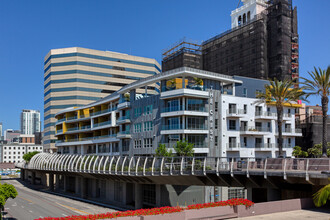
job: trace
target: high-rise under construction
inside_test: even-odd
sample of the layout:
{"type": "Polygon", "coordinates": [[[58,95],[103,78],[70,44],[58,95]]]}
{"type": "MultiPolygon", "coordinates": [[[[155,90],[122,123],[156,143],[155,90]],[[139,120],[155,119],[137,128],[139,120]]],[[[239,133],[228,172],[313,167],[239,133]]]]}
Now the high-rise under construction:
{"type": "Polygon", "coordinates": [[[197,43],[184,40],[168,49],[163,52],[162,69],[165,71],[183,66],[196,68],[228,75],[237,75],[257,78],[261,79],[276,78],[281,80],[286,79],[293,79],[295,82],[299,76],[299,53],[297,23],[297,9],[292,7],[292,0],[242,0],[243,5],[231,12],[231,29],[199,44],[197,43]]]}

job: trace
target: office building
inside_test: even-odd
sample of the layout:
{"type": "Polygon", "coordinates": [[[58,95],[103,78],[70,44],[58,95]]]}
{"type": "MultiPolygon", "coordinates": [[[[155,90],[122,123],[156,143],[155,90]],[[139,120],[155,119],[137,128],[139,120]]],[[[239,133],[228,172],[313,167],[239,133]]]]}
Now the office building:
{"type": "Polygon", "coordinates": [[[31,135],[35,134],[36,132],[40,132],[41,130],[40,111],[36,110],[29,110],[23,109],[20,116],[20,122],[21,132],[22,134],[31,135]]]}
{"type": "Polygon", "coordinates": [[[299,75],[299,51],[297,21],[297,9],[292,7],[292,0],[242,0],[243,6],[236,9],[231,12],[231,29],[199,44],[195,42],[184,40],[174,45],[163,53],[162,67],[164,71],[181,67],[192,67],[227,75],[237,75],[262,79],[277,78],[281,80],[286,79],[291,79],[297,82],[299,75]]]}
{"type": "MultiPolygon", "coordinates": [[[[261,158],[278,156],[276,106],[260,104],[255,97],[256,91],[263,91],[267,81],[244,77],[223,75],[216,73],[184,67],[162,73],[130,84],[109,96],[91,104],[75,108],[68,108],[57,113],[56,132],[58,151],[61,153],[86,154],[125,155],[154,155],[156,149],[160,143],[164,144],[170,149],[180,140],[186,140],[194,145],[195,155],[212,157],[241,158],[256,157],[261,158]],[[139,94],[138,89],[157,82],[161,82],[161,94],[139,94]]],[[[295,127],[295,108],[302,106],[297,103],[284,107],[283,142],[285,155],[290,157],[295,143],[295,137],[301,136],[301,131],[295,127]]]]}
{"type": "MultiPolygon", "coordinates": [[[[136,80],[148,77],[148,76],[160,73],[160,66],[156,60],[152,59],[125,54],[107,51],[101,51],[75,47],[70,48],[58,49],[51,50],[46,56],[44,62],[44,148],[46,152],[51,152],[56,151],[55,144],[55,120],[54,115],[59,111],[66,108],[75,106],[76,107],[87,105],[113,93],[136,80]]],[[[140,88],[141,91],[147,89],[149,93],[157,93],[158,85],[154,84],[147,88],[140,88]]]]}

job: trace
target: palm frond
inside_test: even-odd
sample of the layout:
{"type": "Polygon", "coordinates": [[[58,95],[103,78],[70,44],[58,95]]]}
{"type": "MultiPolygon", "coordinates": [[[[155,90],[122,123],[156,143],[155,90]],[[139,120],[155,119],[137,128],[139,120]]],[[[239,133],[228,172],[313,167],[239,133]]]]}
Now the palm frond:
{"type": "Polygon", "coordinates": [[[313,195],[313,199],[315,206],[319,207],[324,205],[326,204],[329,199],[330,201],[330,184],[327,185],[321,189],[316,193],[313,195]]]}

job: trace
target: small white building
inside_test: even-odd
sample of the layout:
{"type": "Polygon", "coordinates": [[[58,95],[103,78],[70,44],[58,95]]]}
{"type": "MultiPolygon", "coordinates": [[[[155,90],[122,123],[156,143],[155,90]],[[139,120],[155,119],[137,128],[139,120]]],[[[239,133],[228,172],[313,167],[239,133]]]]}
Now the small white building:
{"type": "Polygon", "coordinates": [[[43,147],[42,145],[28,144],[2,144],[1,146],[0,144],[1,158],[0,156],[1,161],[0,162],[3,163],[15,163],[22,162],[23,160],[23,155],[29,152],[37,151],[39,152],[43,152],[43,147]]]}

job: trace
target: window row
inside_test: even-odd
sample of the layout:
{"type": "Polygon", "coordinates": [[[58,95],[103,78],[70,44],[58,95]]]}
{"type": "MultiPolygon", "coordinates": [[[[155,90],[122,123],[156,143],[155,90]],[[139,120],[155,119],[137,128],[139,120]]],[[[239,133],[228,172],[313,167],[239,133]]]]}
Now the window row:
{"type": "MultiPolygon", "coordinates": [[[[153,106],[154,105],[146,105],[148,106],[144,106],[144,111],[143,111],[145,115],[147,115],[152,114],[153,106]]],[[[140,107],[136,108],[134,110],[134,116],[135,118],[141,116],[142,114],[142,108],[140,107]]]]}
{"type": "Polygon", "coordinates": [[[144,138],[143,141],[143,146],[142,143],[142,139],[138,139],[134,140],[134,148],[136,148],[136,149],[144,147],[145,148],[149,148],[153,147],[153,139],[151,138],[144,138]]]}
{"type": "MultiPolygon", "coordinates": [[[[148,122],[144,122],[143,125],[144,125],[143,127],[143,131],[152,131],[153,129],[153,122],[151,121],[146,121],[148,122]]],[[[134,124],[134,133],[137,133],[142,132],[142,123],[138,123],[134,124]]]]}

